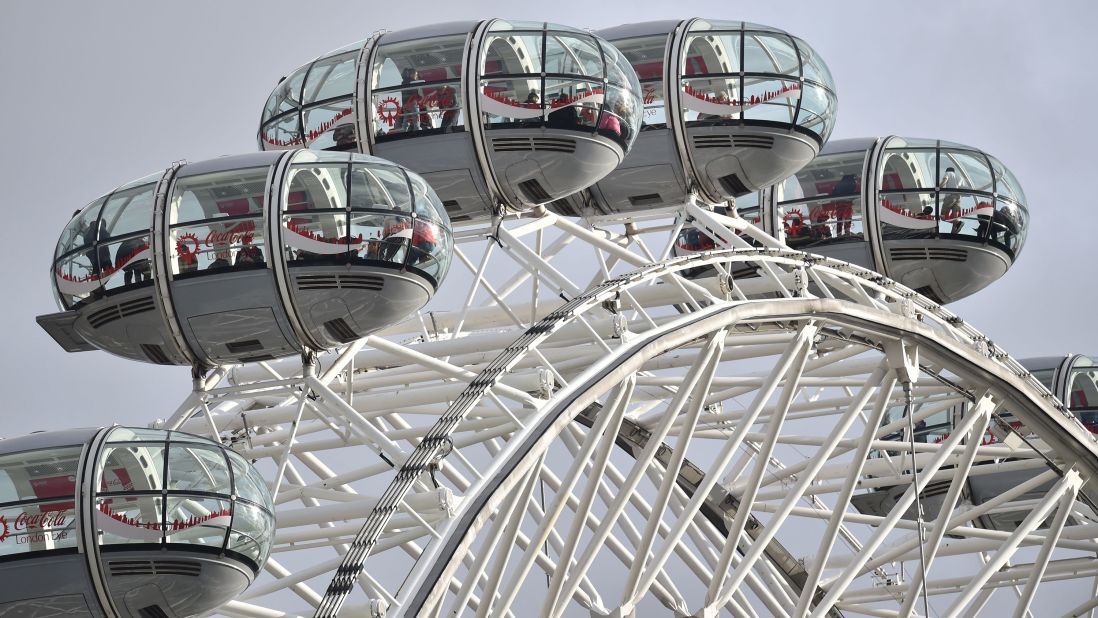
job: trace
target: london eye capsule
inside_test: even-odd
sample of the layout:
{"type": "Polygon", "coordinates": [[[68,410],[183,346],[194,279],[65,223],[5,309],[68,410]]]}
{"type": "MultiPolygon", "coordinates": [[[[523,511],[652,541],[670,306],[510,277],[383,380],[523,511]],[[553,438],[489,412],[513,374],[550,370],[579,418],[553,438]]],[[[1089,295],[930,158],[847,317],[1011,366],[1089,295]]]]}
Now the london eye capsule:
{"type": "Polygon", "coordinates": [[[421,177],[387,161],[358,154],[299,150],[234,156],[178,166],[121,187],[80,210],[67,225],[57,245],[51,275],[58,302],[65,311],[38,317],[39,323],[69,352],[98,348],[133,360],[205,367],[228,363],[254,361],[339,346],[403,319],[429,302],[448,271],[453,243],[448,217],[436,194],[421,177]]]}
{"type": "Polygon", "coordinates": [[[367,40],[334,51],[294,71],[273,90],[264,109],[258,136],[262,150],[307,146],[316,149],[353,150],[385,157],[417,171],[436,189],[453,220],[494,214],[499,204],[516,211],[551,202],[585,188],[606,175],[624,159],[637,135],[641,110],[639,83],[628,63],[614,47],[588,32],[544,22],[519,22],[494,19],[478,22],[453,22],[376,35],[367,40]]]}
{"type": "Polygon", "coordinates": [[[867,266],[941,303],[951,302],[977,292],[1003,275],[1019,256],[1025,241],[1029,218],[1025,196],[1016,178],[999,160],[978,149],[940,140],[888,137],[876,139],[853,139],[830,142],[810,165],[761,194],[762,212],[755,208],[739,209],[743,216],[762,219],[765,228],[775,235],[782,233],[790,247],[867,266]]]}
{"type": "Polygon", "coordinates": [[[265,564],[272,544],[274,527],[272,499],[262,478],[241,456],[213,441],[175,431],[114,427],[41,433],[0,441],[0,581],[0,615],[144,618],[152,616],[189,616],[202,614],[239,595],[250,585],[265,564]]]}
{"type": "Polygon", "coordinates": [[[757,24],[697,19],[658,21],[625,25],[598,31],[625,55],[641,80],[644,112],[639,139],[622,165],[586,193],[591,202],[582,205],[575,198],[556,206],[561,211],[589,208],[605,212],[625,212],[681,203],[693,191],[709,203],[722,203],[778,182],[812,161],[834,128],[837,101],[833,80],[825,63],[805,41],[780,30],[757,24]]]}

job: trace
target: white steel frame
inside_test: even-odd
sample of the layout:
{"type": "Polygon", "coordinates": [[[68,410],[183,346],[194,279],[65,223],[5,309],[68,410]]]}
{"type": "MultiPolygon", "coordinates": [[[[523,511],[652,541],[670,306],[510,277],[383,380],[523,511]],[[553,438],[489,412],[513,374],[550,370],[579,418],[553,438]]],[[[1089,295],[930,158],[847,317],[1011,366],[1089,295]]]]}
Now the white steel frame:
{"type": "Polygon", "coordinates": [[[324,357],[220,369],[195,381],[195,391],[162,426],[218,436],[270,474],[278,516],[274,551],[263,578],[221,613],[241,617],[425,614],[528,615],[535,605],[546,617],[574,611],[623,616],[659,603],[682,615],[906,615],[931,610],[952,615],[1004,602],[1006,587],[1018,616],[1027,614],[1043,581],[1073,580],[1079,609],[1086,612],[1098,578],[1098,523],[1086,493],[1098,468],[1098,450],[1091,435],[1023,368],[953,313],[870,270],[788,249],[749,224],[693,202],[640,215],[572,220],[542,211],[457,231],[456,259],[470,280],[458,310],[429,312],[324,357]],[[990,502],[972,505],[966,482],[1009,472],[1022,481],[990,502]],[[914,424],[953,409],[965,411],[939,444],[915,441],[914,424]],[[676,235],[691,224],[713,238],[718,249],[689,257],[671,257],[676,235]],[[876,490],[895,491],[898,507],[883,516],[858,512],[850,499],[876,490]],[[985,427],[1007,412],[1023,425],[1001,441],[986,445],[985,427]],[[921,512],[928,487],[947,487],[937,515],[904,519],[909,503],[921,512]],[[985,518],[1024,509],[1032,512],[1012,532],[987,529],[985,518]],[[797,543],[796,528],[815,522],[822,528],[811,554],[797,543]],[[903,406],[905,382],[913,392],[913,413],[893,419],[888,410],[903,406]],[[987,565],[958,574],[949,567],[965,559],[987,565]],[[711,276],[684,278],[700,268],[711,276]]]}

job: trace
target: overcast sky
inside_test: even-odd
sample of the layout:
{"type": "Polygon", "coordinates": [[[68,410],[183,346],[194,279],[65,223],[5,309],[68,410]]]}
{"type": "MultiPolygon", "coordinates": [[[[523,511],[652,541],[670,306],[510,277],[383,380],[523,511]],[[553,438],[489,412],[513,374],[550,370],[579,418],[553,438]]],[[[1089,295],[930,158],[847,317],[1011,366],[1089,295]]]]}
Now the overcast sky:
{"type": "Polygon", "coordinates": [[[547,20],[589,29],[629,22],[694,16],[751,21],[780,27],[804,38],[821,53],[836,78],[840,104],[835,138],[893,134],[947,139],[982,148],[998,157],[1017,174],[1027,194],[1033,220],[1027,244],[1017,265],[1000,282],[951,308],[1017,357],[1098,351],[1092,250],[1098,231],[1085,179],[1097,177],[1093,112],[1098,93],[1090,63],[1098,54],[1093,28],[1098,5],[1087,2],[671,2],[418,2],[414,3],[224,2],[8,2],[0,5],[0,72],[5,80],[0,108],[9,138],[0,158],[7,221],[2,276],[8,292],[0,308],[8,333],[2,367],[7,394],[0,435],[13,436],[35,430],[115,422],[141,424],[169,415],[190,388],[188,370],[125,361],[100,352],[66,354],[34,322],[35,315],[57,311],[49,288],[49,263],[59,233],[73,211],[116,186],[184,159],[193,161],[256,150],[255,132],[262,105],[279,78],[311,58],[383,28],[395,30],[431,22],[492,17],[547,20]]]}

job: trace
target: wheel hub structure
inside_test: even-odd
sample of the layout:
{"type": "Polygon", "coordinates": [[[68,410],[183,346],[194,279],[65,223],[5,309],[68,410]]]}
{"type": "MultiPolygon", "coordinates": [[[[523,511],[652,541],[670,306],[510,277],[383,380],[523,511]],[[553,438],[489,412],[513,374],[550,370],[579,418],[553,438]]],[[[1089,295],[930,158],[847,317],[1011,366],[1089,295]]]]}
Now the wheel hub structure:
{"type": "Polygon", "coordinates": [[[432,310],[326,356],[224,368],[196,378],[194,392],[159,426],[216,436],[253,461],[269,477],[278,516],[274,546],[266,571],[245,594],[218,610],[226,616],[648,616],[735,616],[1082,615],[1098,604],[1098,521],[1093,500],[1098,451],[1093,436],[1024,368],[955,314],[873,271],[789,249],[739,218],[692,203],[639,214],[572,219],[539,211],[455,230],[457,266],[447,282],[458,307],[432,310]],[[679,232],[691,225],[715,240],[715,250],[669,258],[679,232]]]}

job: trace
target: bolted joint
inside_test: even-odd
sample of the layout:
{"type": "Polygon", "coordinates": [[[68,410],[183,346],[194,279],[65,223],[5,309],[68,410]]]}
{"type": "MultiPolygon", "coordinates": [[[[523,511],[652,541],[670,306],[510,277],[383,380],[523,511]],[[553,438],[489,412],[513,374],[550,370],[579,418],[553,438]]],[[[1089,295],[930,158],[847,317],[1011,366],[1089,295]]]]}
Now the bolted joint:
{"type": "Polygon", "coordinates": [[[389,602],[384,599],[371,598],[370,601],[370,614],[371,618],[385,618],[386,615],[389,608],[389,602]]]}
{"type": "Polygon", "coordinates": [[[914,345],[902,340],[885,343],[884,348],[888,364],[891,370],[895,371],[899,381],[909,386],[917,382],[920,371],[918,360],[918,348],[914,345]]]}

